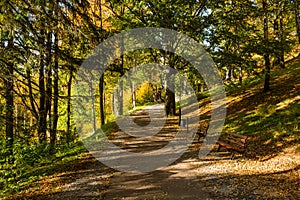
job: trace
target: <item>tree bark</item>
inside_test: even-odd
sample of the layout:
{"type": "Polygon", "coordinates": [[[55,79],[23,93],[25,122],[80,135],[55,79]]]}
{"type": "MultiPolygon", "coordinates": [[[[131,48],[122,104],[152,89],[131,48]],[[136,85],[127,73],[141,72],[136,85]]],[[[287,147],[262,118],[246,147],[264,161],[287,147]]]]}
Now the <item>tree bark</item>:
{"type": "MultiPolygon", "coordinates": [[[[174,77],[172,71],[170,71],[167,73],[166,80],[166,87],[167,85],[166,92],[166,115],[169,116],[175,116],[176,112],[175,96],[175,92],[174,77]]],[[[168,62],[169,66],[173,68],[174,68],[174,53],[170,53],[169,55],[168,62]]]]}
{"type": "Polygon", "coordinates": [[[44,143],[46,140],[46,116],[47,114],[45,106],[46,99],[45,84],[44,80],[45,76],[44,71],[44,31],[42,27],[41,33],[40,40],[39,38],[40,50],[40,58],[39,77],[39,90],[40,96],[39,100],[40,100],[39,104],[38,131],[39,143],[44,143]]]}
{"type": "Polygon", "coordinates": [[[166,115],[169,116],[175,116],[176,112],[175,95],[175,91],[174,78],[172,72],[170,71],[167,75],[166,82],[167,80],[166,97],[166,115]]]}
{"type": "MultiPolygon", "coordinates": [[[[99,83],[99,88],[100,100],[99,105],[100,103],[100,116],[101,126],[105,124],[105,120],[104,103],[104,74],[104,70],[103,73],[100,78],[99,83]]],[[[98,5],[99,3],[100,25],[100,31],[103,32],[103,24],[102,7],[101,0],[99,0],[98,5]]],[[[103,37],[100,38],[101,42],[103,42],[103,37]]]]}
{"type": "Polygon", "coordinates": [[[52,121],[52,79],[52,37],[52,31],[49,31],[47,34],[47,44],[46,61],[45,66],[46,64],[46,72],[47,70],[46,79],[46,90],[45,101],[46,121],[50,126],[48,130],[50,135],[50,143],[51,145],[52,129],[52,125],[51,127],[52,121]],[[48,123],[47,121],[47,115],[48,117],[48,123]]]}
{"type": "Polygon", "coordinates": [[[285,51],[284,47],[285,41],[284,37],[283,22],[283,4],[281,1],[280,6],[280,15],[279,24],[280,22],[279,29],[279,35],[281,46],[281,52],[279,58],[280,63],[279,63],[281,68],[285,68],[285,61],[284,57],[285,51]]]}
{"type": "Polygon", "coordinates": [[[52,150],[54,146],[56,141],[57,133],[57,127],[59,115],[58,114],[58,101],[59,95],[58,80],[59,82],[58,69],[59,65],[58,60],[58,37],[57,33],[55,33],[54,46],[55,46],[54,65],[54,84],[53,103],[53,120],[52,129],[50,137],[50,144],[52,148],[51,148],[52,150]]]}
{"type": "Polygon", "coordinates": [[[101,126],[105,124],[105,120],[104,105],[104,73],[103,73],[100,78],[99,85],[100,102],[100,116],[101,126]]]}
{"type": "MultiPolygon", "coordinates": [[[[6,148],[8,151],[8,163],[12,164],[14,162],[13,155],[14,132],[14,102],[13,87],[14,89],[13,78],[14,66],[12,62],[11,61],[7,63],[6,70],[5,69],[6,74],[5,81],[5,88],[6,112],[5,116],[6,120],[6,125],[5,123],[6,128],[5,132],[6,142],[6,148]]],[[[12,51],[14,47],[13,36],[9,36],[11,37],[8,42],[8,51],[12,51]]]]}
{"type": "MultiPolygon", "coordinates": [[[[266,92],[270,90],[270,60],[268,50],[266,50],[264,54],[265,66],[265,75],[264,90],[262,91],[266,92]]],[[[268,46],[268,17],[267,4],[266,0],[263,0],[262,5],[263,3],[263,19],[264,27],[263,25],[264,33],[264,40],[266,45],[268,46]]]]}
{"type": "Polygon", "coordinates": [[[73,71],[71,66],[70,65],[69,70],[70,76],[68,80],[67,87],[67,118],[66,136],[66,140],[67,144],[69,144],[71,139],[71,108],[71,99],[72,87],[73,71]]]}
{"type": "Polygon", "coordinates": [[[300,19],[299,10],[298,5],[299,7],[298,0],[294,0],[294,6],[295,18],[296,28],[298,39],[299,45],[300,43],[300,19]]]}

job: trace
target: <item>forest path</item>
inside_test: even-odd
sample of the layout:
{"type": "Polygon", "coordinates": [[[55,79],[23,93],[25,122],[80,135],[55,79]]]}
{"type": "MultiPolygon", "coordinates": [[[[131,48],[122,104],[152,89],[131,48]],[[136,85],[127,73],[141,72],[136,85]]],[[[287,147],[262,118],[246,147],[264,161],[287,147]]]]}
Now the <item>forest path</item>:
{"type": "MultiPolygon", "coordinates": [[[[179,159],[168,166],[163,166],[156,170],[151,172],[145,173],[122,172],[116,171],[111,178],[108,188],[104,195],[104,199],[185,199],[209,199],[209,194],[208,193],[200,182],[196,175],[196,167],[193,163],[197,158],[197,150],[194,148],[189,148],[179,159]]],[[[119,143],[120,147],[137,153],[144,152],[150,152],[156,149],[162,148],[172,140],[178,131],[177,118],[168,118],[163,128],[156,134],[150,137],[143,137],[139,138],[133,137],[123,132],[117,132],[112,135],[114,143],[119,143]]],[[[135,113],[133,117],[136,124],[143,126],[148,127],[149,121],[162,120],[163,119],[153,117],[149,120],[149,112],[157,109],[156,113],[160,112],[162,108],[161,105],[154,105],[135,113]]]]}

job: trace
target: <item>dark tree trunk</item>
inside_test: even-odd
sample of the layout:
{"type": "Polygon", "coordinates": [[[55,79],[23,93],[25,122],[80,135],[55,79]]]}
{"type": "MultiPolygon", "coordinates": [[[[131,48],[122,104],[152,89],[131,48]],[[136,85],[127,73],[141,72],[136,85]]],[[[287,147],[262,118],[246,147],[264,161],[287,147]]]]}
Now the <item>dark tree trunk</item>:
{"type": "Polygon", "coordinates": [[[300,43],[300,19],[299,10],[298,6],[299,6],[298,0],[294,0],[294,8],[295,16],[296,28],[298,39],[299,45],[300,43]]]}
{"type": "Polygon", "coordinates": [[[58,72],[58,37],[57,32],[54,37],[55,37],[54,44],[55,48],[54,63],[54,86],[53,105],[53,120],[52,131],[50,137],[50,142],[52,149],[54,146],[56,141],[57,133],[57,127],[59,115],[58,114],[58,104],[59,92],[58,83],[59,79],[58,72]]]}
{"type": "Polygon", "coordinates": [[[38,129],[38,135],[39,143],[44,143],[46,140],[46,126],[47,128],[46,122],[46,118],[47,114],[45,106],[46,98],[45,85],[44,78],[45,80],[44,67],[44,31],[42,28],[41,33],[41,35],[39,40],[40,48],[40,58],[39,77],[39,91],[40,95],[39,110],[38,129]]]}
{"type": "Polygon", "coordinates": [[[175,93],[174,77],[172,72],[170,71],[167,75],[166,82],[167,80],[166,97],[166,112],[167,116],[175,116],[176,112],[175,95],[174,91],[175,93]]]}
{"type": "MultiPolygon", "coordinates": [[[[264,88],[264,92],[266,92],[270,90],[270,62],[269,53],[267,50],[264,54],[265,66],[265,77],[264,88]]],[[[262,5],[263,3],[263,10],[264,14],[263,19],[264,27],[263,25],[264,33],[264,40],[266,45],[268,46],[268,17],[267,4],[265,0],[263,0],[262,5]]]]}
{"type": "MultiPolygon", "coordinates": [[[[100,102],[100,114],[101,126],[105,124],[105,120],[104,103],[104,70],[103,73],[100,78],[99,83],[99,88],[100,100],[99,104],[100,102]]],[[[98,5],[99,3],[100,25],[100,31],[103,32],[103,26],[102,7],[101,0],[99,0],[98,5]]],[[[103,42],[103,37],[100,38],[101,42],[103,42]]]]}
{"type": "MultiPolygon", "coordinates": [[[[6,120],[6,125],[5,123],[6,128],[5,132],[6,140],[6,148],[8,151],[8,161],[11,165],[14,162],[13,155],[14,132],[14,101],[13,88],[14,86],[13,81],[13,77],[14,67],[12,62],[11,61],[7,64],[6,68],[7,67],[5,71],[5,88],[6,112],[5,116],[6,120]]],[[[8,51],[12,51],[13,49],[14,44],[12,36],[11,37],[8,42],[8,51]]]]}
{"type": "MultiPolygon", "coordinates": [[[[135,86],[136,88],[134,80],[130,80],[131,82],[130,81],[131,87],[131,94],[132,100],[131,98],[132,102],[131,102],[132,104],[132,108],[135,108],[136,106],[136,95],[135,86]]],[[[134,67],[136,67],[136,58],[134,53],[134,59],[133,57],[134,61],[134,67]]],[[[136,73],[134,68],[132,72],[133,73],[132,75],[133,77],[136,76],[136,73]]]]}
{"type": "Polygon", "coordinates": [[[280,49],[278,54],[273,64],[273,66],[277,65],[278,63],[281,68],[285,68],[285,64],[284,57],[285,52],[284,48],[285,44],[284,36],[283,23],[283,8],[284,4],[283,2],[279,2],[279,14],[274,21],[274,29],[276,38],[275,39],[280,42],[280,49]],[[279,18],[279,24],[278,21],[278,16],[279,18]]]}
{"type": "MultiPolygon", "coordinates": [[[[166,103],[166,112],[167,116],[175,116],[176,112],[175,95],[174,74],[172,70],[166,74],[166,87],[167,85],[166,92],[166,100],[165,105],[166,103]]],[[[175,59],[175,55],[174,53],[170,53],[169,55],[168,53],[168,65],[172,68],[174,68],[175,59]]]]}
{"type": "Polygon", "coordinates": [[[100,114],[101,126],[105,124],[105,120],[104,105],[104,73],[103,73],[100,78],[99,85],[100,102],[100,114]]]}
{"type": "Polygon", "coordinates": [[[243,69],[241,65],[239,67],[239,85],[242,85],[243,79],[243,69]]]}
{"type": "Polygon", "coordinates": [[[279,63],[281,68],[285,68],[285,60],[284,58],[285,50],[284,46],[285,42],[284,36],[283,23],[283,3],[280,3],[280,19],[279,23],[280,21],[279,30],[279,35],[281,46],[281,53],[279,57],[279,62],[281,63],[279,63]]]}
{"type": "Polygon", "coordinates": [[[73,73],[72,68],[70,65],[70,70],[69,70],[70,75],[67,86],[68,87],[67,90],[68,90],[67,93],[67,119],[66,136],[66,141],[68,145],[70,142],[71,136],[70,138],[71,134],[71,97],[72,89],[72,85],[73,73]]]}
{"type": "Polygon", "coordinates": [[[47,34],[47,43],[46,64],[46,69],[47,73],[46,78],[46,91],[45,102],[46,118],[47,121],[47,115],[48,117],[48,122],[46,123],[50,124],[49,130],[50,136],[50,142],[51,144],[52,128],[51,126],[52,122],[52,114],[51,110],[52,104],[52,31],[49,31],[47,34]]]}

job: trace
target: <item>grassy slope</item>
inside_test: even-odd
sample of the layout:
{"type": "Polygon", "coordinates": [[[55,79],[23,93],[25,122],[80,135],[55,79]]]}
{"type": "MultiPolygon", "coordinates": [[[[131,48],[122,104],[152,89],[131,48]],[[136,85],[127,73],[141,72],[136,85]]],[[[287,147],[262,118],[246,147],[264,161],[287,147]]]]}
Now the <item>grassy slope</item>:
{"type": "MultiPolygon", "coordinates": [[[[232,87],[228,86],[226,90],[227,100],[227,116],[224,131],[233,131],[242,134],[247,135],[251,137],[249,148],[250,156],[258,158],[268,156],[274,156],[282,151],[286,148],[295,147],[299,144],[300,138],[300,59],[295,59],[289,63],[286,69],[278,69],[273,71],[271,77],[271,91],[266,93],[262,92],[264,79],[260,78],[246,80],[244,85],[239,87],[232,87]]],[[[200,101],[202,119],[209,119],[209,113],[208,98],[207,98],[200,101]]]]}

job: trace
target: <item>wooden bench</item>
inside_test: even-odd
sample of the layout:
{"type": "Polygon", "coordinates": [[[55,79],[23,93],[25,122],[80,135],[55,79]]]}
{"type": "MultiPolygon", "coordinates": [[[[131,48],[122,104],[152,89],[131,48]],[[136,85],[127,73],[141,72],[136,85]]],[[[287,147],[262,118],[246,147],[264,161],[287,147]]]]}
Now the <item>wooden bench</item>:
{"type": "Polygon", "coordinates": [[[198,142],[200,142],[200,138],[203,137],[205,137],[207,133],[209,126],[208,124],[203,124],[205,125],[201,124],[197,132],[196,133],[198,136],[198,142]]]}
{"type": "Polygon", "coordinates": [[[246,149],[246,143],[249,138],[250,137],[246,136],[234,133],[224,133],[221,137],[217,143],[219,146],[217,151],[220,151],[221,146],[232,153],[231,159],[235,158],[234,157],[234,152],[238,152],[239,153],[244,154],[246,149]]]}

